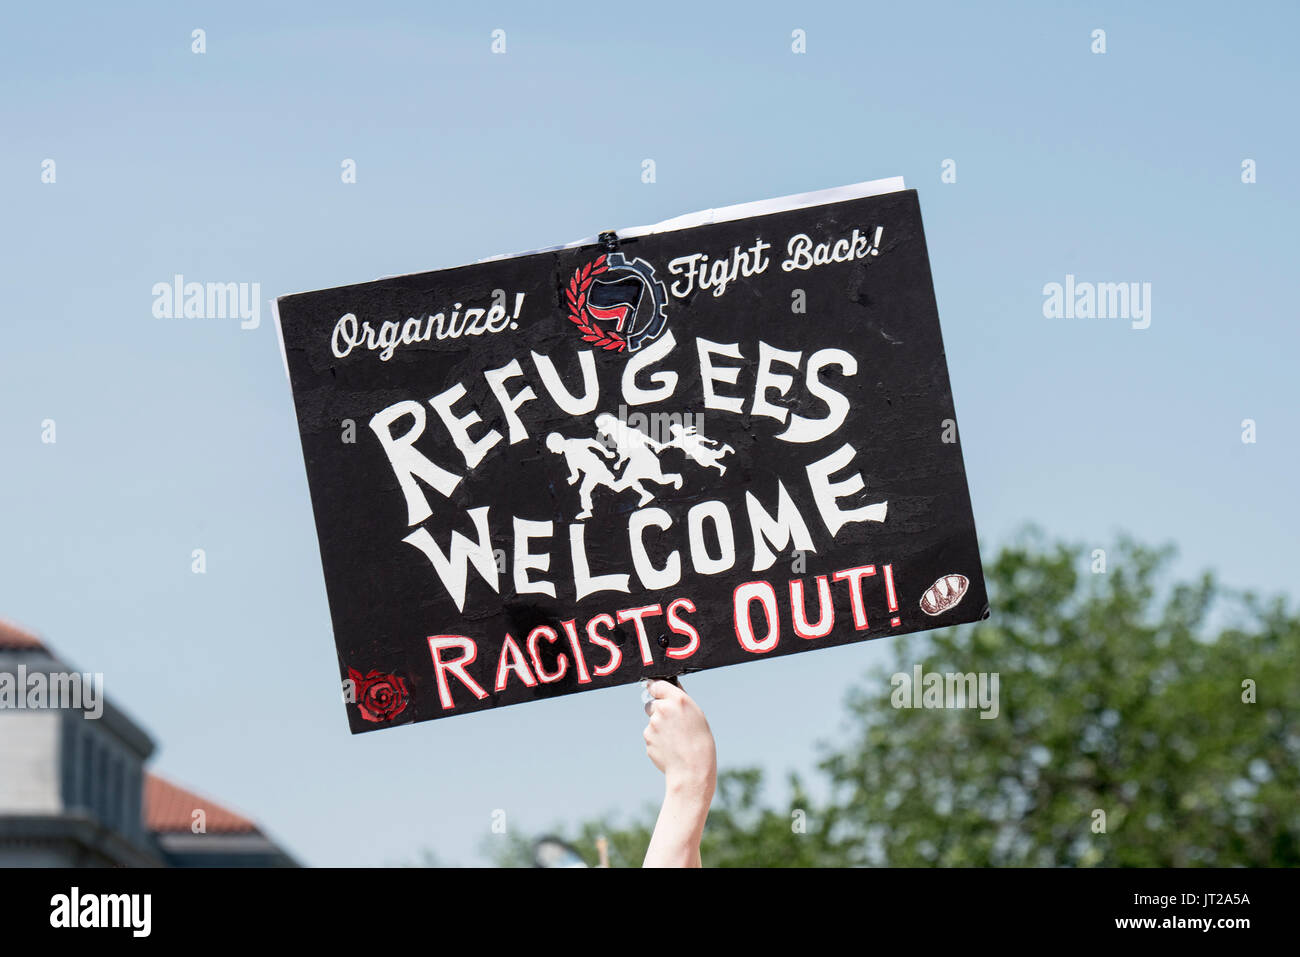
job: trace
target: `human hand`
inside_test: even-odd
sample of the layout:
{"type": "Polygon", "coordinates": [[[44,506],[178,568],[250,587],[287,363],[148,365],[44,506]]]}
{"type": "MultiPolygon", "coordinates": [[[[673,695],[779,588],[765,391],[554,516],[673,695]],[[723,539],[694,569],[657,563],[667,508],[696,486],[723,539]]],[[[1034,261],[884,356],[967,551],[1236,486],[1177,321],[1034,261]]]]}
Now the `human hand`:
{"type": "Polygon", "coordinates": [[[716,781],[716,747],[708,723],[701,709],[683,689],[668,681],[656,680],[650,683],[647,689],[651,699],[645,706],[650,720],[643,734],[649,758],[664,775],[669,789],[687,789],[698,792],[706,792],[711,798],[716,781]]]}

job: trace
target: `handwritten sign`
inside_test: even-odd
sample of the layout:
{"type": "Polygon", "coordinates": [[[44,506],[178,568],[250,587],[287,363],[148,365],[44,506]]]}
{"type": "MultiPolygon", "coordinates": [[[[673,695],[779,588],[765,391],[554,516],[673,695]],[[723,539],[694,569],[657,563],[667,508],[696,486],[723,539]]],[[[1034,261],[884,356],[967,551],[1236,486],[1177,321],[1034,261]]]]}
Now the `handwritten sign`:
{"type": "Polygon", "coordinates": [[[276,303],[304,452],[350,725],[357,732],[975,620],[987,614],[987,602],[917,197],[902,190],[590,243],[456,268],[283,297],[276,303]]]}

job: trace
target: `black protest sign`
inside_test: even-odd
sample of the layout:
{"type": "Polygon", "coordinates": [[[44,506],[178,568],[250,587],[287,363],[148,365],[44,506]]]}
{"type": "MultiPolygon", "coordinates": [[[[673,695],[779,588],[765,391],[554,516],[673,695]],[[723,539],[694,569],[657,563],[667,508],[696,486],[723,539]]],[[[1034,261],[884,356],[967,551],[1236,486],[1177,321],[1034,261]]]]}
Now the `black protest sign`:
{"type": "Polygon", "coordinates": [[[916,193],[899,191],[725,221],[285,297],[278,304],[351,728],[357,732],[975,620],[987,614],[987,601],[916,193]]]}

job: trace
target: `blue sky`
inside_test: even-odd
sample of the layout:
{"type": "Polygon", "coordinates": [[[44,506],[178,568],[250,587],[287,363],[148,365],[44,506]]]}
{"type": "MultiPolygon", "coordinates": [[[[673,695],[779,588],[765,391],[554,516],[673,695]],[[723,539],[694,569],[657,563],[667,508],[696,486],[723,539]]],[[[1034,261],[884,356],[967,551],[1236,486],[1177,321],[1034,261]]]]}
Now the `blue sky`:
{"type": "MultiPolygon", "coordinates": [[[[223,4],[8,5],[0,32],[0,257],[5,303],[0,325],[0,615],[37,631],[81,669],[105,672],[108,694],[156,733],[159,771],[256,817],[308,863],[324,865],[399,863],[430,847],[447,862],[477,863],[496,808],[522,829],[657,801],[661,779],[643,753],[638,691],[620,688],[352,739],[346,731],[300,444],[268,305],[252,331],[231,320],[155,320],[150,289],[178,273],[197,281],[260,282],[262,298],[461,263],[723,205],[901,174],[920,194],[975,513],[986,551],[1032,520],[1053,534],[1103,547],[1119,531],[1181,547],[1180,571],[1214,568],[1231,585],[1296,595],[1297,345],[1294,281],[1299,190],[1294,4],[674,4],[223,4]],[[1042,287],[1070,274],[1082,281],[1151,283],[1152,325],[1140,331],[1121,320],[1044,319],[1042,287]],[[208,574],[191,574],[192,549],[206,549],[208,574]],[[357,184],[340,183],[343,159],[357,161],[357,184]],[[807,54],[790,52],[793,29],[807,31],[807,54]],[[207,53],[191,53],[192,29],[206,30],[207,53]],[[656,160],[657,183],[641,183],[642,159],[656,160]],[[506,30],[507,54],[489,52],[496,28],[506,30]],[[1244,418],[1256,420],[1258,442],[1241,443],[1244,418]],[[1240,182],[1245,158],[1257,161],[1257,183],[1240,182]],[[956,160],[957,182],[940,182],[942,161],[956,160]],[[1089,52],[1096,28],[1106,30],[1106,54],[1089,52]],[[56,160],[56,183],[40,182],[44,159],[56,160]],[[41,443],[43,420],[55,420],[57,443],[41,443]]],[[[721,670],[687,682],[712,720],[722,764],[806,769],[838,727],[842,694],[889,650],[872,643],[721,670]]]]}

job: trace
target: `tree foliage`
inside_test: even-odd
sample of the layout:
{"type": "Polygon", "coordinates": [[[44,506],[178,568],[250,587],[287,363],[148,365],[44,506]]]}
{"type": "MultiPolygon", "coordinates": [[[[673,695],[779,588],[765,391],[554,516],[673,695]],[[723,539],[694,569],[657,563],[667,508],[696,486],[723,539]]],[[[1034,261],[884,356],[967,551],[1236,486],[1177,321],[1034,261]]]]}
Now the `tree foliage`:
{"type": "MultiPolygon", "coordinates": [[[[1226,591],[1209,573],[1192,582],[1166,582],[1172,549],[1151,549],[1124,539],[1110,551],[1104,573],[1092,570],[1088,553],[1029,532],[986,565],[993,616],[983,623],[893,639],[893,667],[869,674],[847,701],[850,735],[822,746],[816,801],[796,775],[789,778],[790,800],[776,807],[765,802],[762,771],[752,768],[723,771],[701,849],[706,866],[1077,866],[1300,865],[1300,620],[1282,600],[1226,591]],[[982,719],[977,708],[894,708],[890,673],[911,674],[918,663],[925,672],[999,674],[998,717],[982,719]]],[[[630,824],[607,819],[580,822],[563,833],[594,864],[596,836],[608,836],[613,866],[639,865],[655,821],[651,808],[630,824]]],[[[527,862],[529,841],[519,837],[497,857],[502,864],[527,862]]]]}

